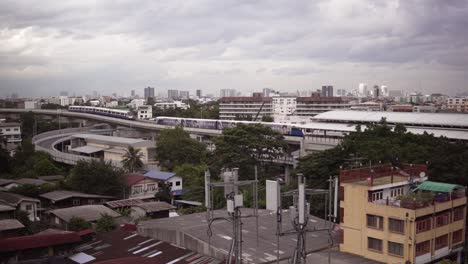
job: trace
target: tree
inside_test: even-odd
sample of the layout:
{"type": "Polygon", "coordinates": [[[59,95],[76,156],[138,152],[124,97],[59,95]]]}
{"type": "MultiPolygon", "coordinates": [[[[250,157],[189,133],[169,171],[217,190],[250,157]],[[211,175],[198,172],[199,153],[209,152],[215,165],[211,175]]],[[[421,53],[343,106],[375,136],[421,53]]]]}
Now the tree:
{"type": "Polygon", "coordinates": [[[196,165],[190,164],[185,164],[176,167],[174,171],[178,175],[182,177],[184,185],[184,199],[202,202],[204,201],[205,188],[204,187],[204,173],[207,168],[205,164],[196,165]]]}
{"type": "Polygon", "coordinates": [[[263,122],[274,122],[274,118],[270,116],[264,115],[261,120],[263,122]]]}
{"type": "Polygon", "coordinates": [[[158,191],[155,195],[155,198],[156,200],[165,202],[170,203],[172,202],[172,196],[170,192],[171,188],[165,183],[161,183],[159,186],[158,191]]]}
{"type": "Polygon", "coordinates": [[[218,157],[218,161],[224,168],[239,168],[247,166],[253,168],[254,165],[263,165],[269,163],[273,160],[280,157],[286,153],[288,146],[282,135],[269,127],[259,124],[239,124],[235,127],[224,130],[222,136],[215,139],[216,148],[215,151],[215,156],[218,157]]]}
{"type": "Polygon", "coordinates": [[[16,219],[24,225],[26,227],[22,230],[22,234],[27,235],[31,235],[37,232],[38,231],[36,227],[29,217],[29,213],[27,211],[19,210],[17,211],[16,212],[16,219]]]}
{"type": "Polygon", "coordinates": [[[96,222],[96,230],[99,232],[107,232],[112,230],[117,226],[113,217],[107,214],[102,214],[100,219],[96,222]]]}
{"type": "Polygon", "coordinates": [[[37,198],[42,194],[53,191],[57,189],[53,184],[47,183],[45,183],[41,185],[25,184],[14,187],[10,189],[10,192],[15,193],[29,197],[36,198],[37,198]]]}
{"type": "Polygon", "coordinates": [[[122,161],[123,167],[129,172],[135,172],[141,169],[144,165],[142,159],[144,156],[140,149],[136,149],[132,146],[129,146],[124,155],[124,159],[122,161]]]}
{"type": "Polygon", "coordinates": [[[189,134],[180,127],[177,127],[173,129],[162,130],[156,144],[156,154],[162,168],[171,171],[177,166],[187,163],[190,164],[199,164],[205,159],[206,153],[206,146],[202,143],[190,138],[189,134]]]}
{"type": "Polygon", "coordinates": [[[89,229],[92,227],[91,224],[84,219],[80,217],[73,216],[70,220],[67,227],[69,228],[66,228],[70,231],[79,231],[89,229]]]}
{"type": "Polygon", "coordinates": [[[75,167],[71,171],[68,182],[71,189],[82,192],[104,195],[121,196],[124,188],[123,173],[122,169],[114,168],[110,162],[92,160],[88,162],[82,160],[77,163],[75,167]]]}
{"type": "Polygon", "coordinates": [[[60,173],[60,169],[55,166],[50,160],[46,159],[42,159],[35,163],[34,166],[34,170],[37,176],[38,175],[39,176],[56,175],[60,173]]]}

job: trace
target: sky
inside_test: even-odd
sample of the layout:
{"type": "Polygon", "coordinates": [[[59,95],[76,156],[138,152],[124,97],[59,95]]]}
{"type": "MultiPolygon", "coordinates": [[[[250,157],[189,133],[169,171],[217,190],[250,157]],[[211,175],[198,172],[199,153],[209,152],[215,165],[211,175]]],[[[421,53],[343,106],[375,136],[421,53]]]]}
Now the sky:
{"type": "Polygon", "coordinates": [[[356,90],[359,83],[385,84],[392,90],[419,91],[425,93],[441,92],[451,95],[468,91],[468,0],[269,0],[172,0],[168,1],[120,0],[69,0],[65,1],[47,0],[1,0],[0,5],[0,97],[16,92],[21,96],[35,97],[58,95],[60,91],[78,95],[97,93],[129,95],[132,89],[142,96],[144,87],[155,87],[157,93],[172,89],[189,90],[202,89],[204,93],[218,94],[220,89],[234,89],[246,93],[267,87],[284,92],[319,89],[322,85],[331,84],[337,89],[356,90]]]}

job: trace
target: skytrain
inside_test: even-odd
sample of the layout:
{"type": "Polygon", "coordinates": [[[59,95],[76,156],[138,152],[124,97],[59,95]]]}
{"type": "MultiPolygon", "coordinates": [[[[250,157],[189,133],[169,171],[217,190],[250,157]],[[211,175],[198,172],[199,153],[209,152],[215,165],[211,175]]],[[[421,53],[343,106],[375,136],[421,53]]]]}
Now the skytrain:
{"type": "Polygon", "coordinates": [[[94,114],[113,117],[125,119],[134,119],[132,112],[127,110],[123,110],[106,108],[101,107],[83,106],[69,106],[68,110],[72,112],[78,112],[94,114]]]}

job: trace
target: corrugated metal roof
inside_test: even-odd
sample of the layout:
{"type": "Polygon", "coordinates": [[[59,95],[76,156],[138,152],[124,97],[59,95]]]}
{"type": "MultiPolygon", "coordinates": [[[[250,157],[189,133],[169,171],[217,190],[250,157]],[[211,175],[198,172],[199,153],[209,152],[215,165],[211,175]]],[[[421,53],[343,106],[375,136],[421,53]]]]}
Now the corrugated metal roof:
{"type": "Polygon", "coordinates": [[[16,229],[23,228],[24,226],[22,223],[15,219],[3,219],[5,220],[0,220],[0,231],[3,231],[16,229]]]}
{"type": "Polygon", "coordinates": [[[429,181],[425,181],[420,184],[418,188],[418,189],[423,190],[437,192],[445,192],[449,193],[460,186],[453,184],[444,183],[429,181]]]}
{"type": "Polygon", "coordinates": [[[99,199],[103,198],[104,199],[108,198],[106,199],[114,198],[111,196],[106,196],[94,194],[90,194],[72,191],[67,191],[62,190],[58,191],[54,191],[46,193],[39,195],[40,197],[54,201],[58,201],[66,199],[73,197],[86,198],[92,198],[99,199]]]}
{"type": "Polygon", "coordinates": [[[82,206],[78,206],[53,210],[48,212],[55,215],[64,221],[69,222],[72,217],[79,217],[83,219],[88,222],[96,221],[101,218],[103,214],[107,214],[113,217],[117,217],[121,215],[109,208],[102,205],[84,205],[82,206]]]}
{"type": "Polygon", "coordinates": [[[330,111],[313,116],[313,120],[322,121],[330,120],[333,121],[337,121],[370,122],[378,122],[385,117],[388,123],[396,123],[409,124],[433,126],[443,126],[450,127],[455,126],[468,127],[468,117],[464,114],[440,113],[415,113],[393,112],[386,112],[374,111],[370,112],[364,111],[347,111],[340,110],[336,111],[330,111]]]}
{"type": "Polygon", "coordinates": [[[149,177],[154,179],[163,180],[167,180],[176,175],[176,173],[168,172],[157,171],[155,170],[151,170],[144,174],[144,176],[149,177]]]}
{"type": "Polygon", "coordinates": [[[86,146],[79,147],[72,149],[71,150],[71,151],[83,153],[88,154],[90,154],[105,150],[108,147],[98,147],[90,145],[86,145],[86,146]]]}
{"type": "Polygon", "coordinates": [[[147,203],[142,203],[133,205],[134,207],[138,207],[144,210],[145,212],[150,213],[154,212],[170,210],[175,208],[175,207],[168,203],[164,202],[145,202],[147,203]]]}

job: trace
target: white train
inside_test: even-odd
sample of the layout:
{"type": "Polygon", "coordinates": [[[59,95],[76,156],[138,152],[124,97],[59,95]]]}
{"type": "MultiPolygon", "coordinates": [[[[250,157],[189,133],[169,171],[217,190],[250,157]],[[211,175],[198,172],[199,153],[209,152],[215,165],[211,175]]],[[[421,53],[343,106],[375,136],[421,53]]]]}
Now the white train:
{"type": "Polygon", "coordinates": [[[85,106],[69,106],[68,110],[72,112],[78,112],[94,114],[113,117],[125,119],[134,119],[132,112],[127,110],[123,110],[106,108],[99,107],[85,106]]]}

